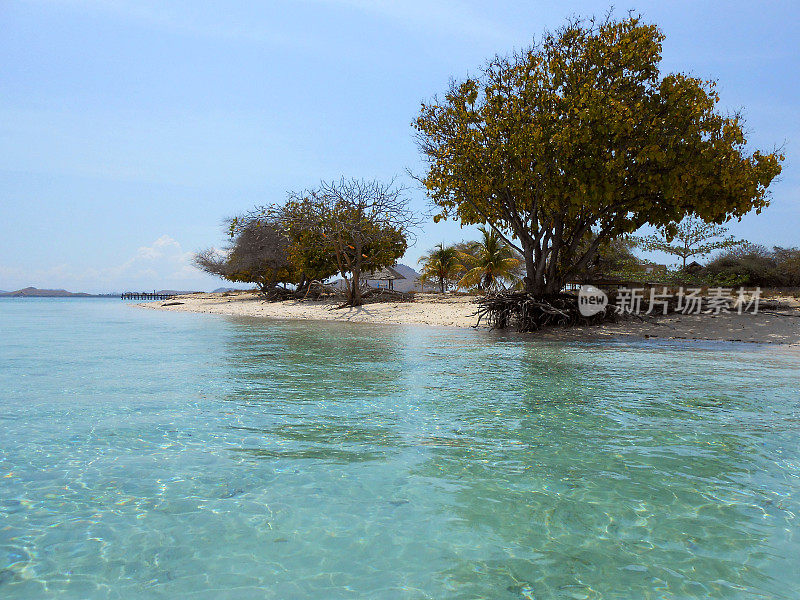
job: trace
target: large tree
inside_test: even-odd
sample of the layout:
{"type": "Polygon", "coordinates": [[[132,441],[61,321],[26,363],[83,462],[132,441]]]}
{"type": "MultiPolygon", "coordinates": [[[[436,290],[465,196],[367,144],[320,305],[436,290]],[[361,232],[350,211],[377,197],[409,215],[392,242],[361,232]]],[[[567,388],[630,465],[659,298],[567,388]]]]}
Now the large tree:
{"type": "Polygon", "coordinates": [[[511,56],[492,59],[476,76],[452,82],[446,95],[423,104],[415,125],[418,143],[429,168],[420,179],[441,211],[436,218],[455,216],[464,224],[486,223],[523,255],[526,269],[525,289],[534,296],[558,293],[566,280],[583,269],[606,240],[631,233],[647,223],[674,233],[674,225],[688,215],[719,224],[768,205],[767,185],[780,173],[781,154],[747,153],[741,116],[718,113],[714,83],[679,73],[660,75],[662,32],[634,15],[622,20],[573,20],[555,32],[549,32],[530,47],[511,56]]]}

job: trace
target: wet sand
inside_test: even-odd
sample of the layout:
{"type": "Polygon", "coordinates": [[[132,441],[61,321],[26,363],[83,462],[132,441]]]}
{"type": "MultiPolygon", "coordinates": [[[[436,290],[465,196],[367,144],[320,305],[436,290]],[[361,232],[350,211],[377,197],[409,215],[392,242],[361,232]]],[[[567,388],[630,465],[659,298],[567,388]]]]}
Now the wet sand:
{"type": "MultiPolygon", "coordinates": [[[[267,302],[251,291],[231,294],[210,293],[181,296],[167,302],[153,302],[138,304],[144,308],[171,311],[206,313],[225,315],[269,318],[395,324],[411,324],[452,327],[472,327],[476,325],[476,307],[473,296],[426,294],[417,294],[413,302],[377,302],[354,308],[338,308],[341,302],[332,300],[267,302]]],[[[696,340],[711,340],[792,345],[800,345],[800,301],[783,298],[779,308],[764,309],[757,314],[684,315],[678,314],[652,319],[629,318],[620,322],[594,326],[548,329],[532,334],[551,339],[575,340],[633,336],[637,337],[696,340]]]]}

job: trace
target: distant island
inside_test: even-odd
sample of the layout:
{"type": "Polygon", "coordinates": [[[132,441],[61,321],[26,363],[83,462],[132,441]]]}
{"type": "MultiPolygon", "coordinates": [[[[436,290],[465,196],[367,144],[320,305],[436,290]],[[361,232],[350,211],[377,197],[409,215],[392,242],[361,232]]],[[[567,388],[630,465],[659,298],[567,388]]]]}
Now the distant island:
{"type": "Polygon", "coordinates": [[[91,297],[96,295],[85,293],[75,293],[60,289],[40,289],[33,287],[28,287],[16,291],[8,292],[0,292],[0,296],[5,297],[91,297]]]}
{"type": "MultiPolygon", "coordinates": [[[[0,292],[0,297],[28,297],[59,298],[100,298],[119,297],[121,293],[117,292],[102,294],[93,294],[81,292],[72,292],[62,289],[41,289],[33,287],[27,287],[22,289],[10,292],[0,292]]],[[[197,293],[192,291],[166,290],[159,290],[154,293],[162,295],[175,295],[197,293]]]]}
{"type": "MultiPolygon", "coordinates": [[[[31,286],[15,291],[6,291],[0,290],[0,297],[65,298],[118,298],[122,292],[113,292],[101,294],[94,294],[82,292],[72,292],[62,289],[41,289],[31,286]]],[[[210,292],[194,290],[177,290],[169,289],[146,291],[158,295],[182,295],[206,293],[218,293],[247,291],[243,288],[227,287],[219,287],[210,292]]],[[[407,280],[395,283],[397,291],[412,291],[419,275],[411,268],[405,265],[400,264],[395,267],[407,280]]],[[[342,282],[336,281],[331,284],[336,286],[342,282]]]]}

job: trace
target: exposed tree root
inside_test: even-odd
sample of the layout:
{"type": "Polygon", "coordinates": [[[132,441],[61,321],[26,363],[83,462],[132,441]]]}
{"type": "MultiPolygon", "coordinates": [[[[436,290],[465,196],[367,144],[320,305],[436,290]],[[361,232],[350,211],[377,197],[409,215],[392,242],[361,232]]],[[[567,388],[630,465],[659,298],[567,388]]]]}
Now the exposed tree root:
{"type": "Polygon", "coordinates": [[[550,326],[567,326],[597,324],[617,318],[612,307],[607,307],[599,313],[590,317],[583,316],[579,311],[577,296],[565,293],[539,297],[535,297],[525,292],[501,292],[486,295],[476,301],[479,307],[477,314],[478,320],[476,327],[483,321],[494,329],[502,329],[512,326],[523,332],[534,331],[550,326]]]}
{"type": "MultiPolygon", "coordinates": [[[[267,301],[274,302],[289,300],[314,300],[338,298],[343,300],[342,304],[335,308],[343,308],[352,306],[352,302],[347,297],[346,291],[333,287],[324,285],[318,281],[313,281],[308,285],[296,290],[279,286],[263,291],[262,294],[267,301]]],[[[388,302],[412,302],[414,298],[414,293],[368,287],[362,289],[361,298],[363,303],[388,302]]]]}

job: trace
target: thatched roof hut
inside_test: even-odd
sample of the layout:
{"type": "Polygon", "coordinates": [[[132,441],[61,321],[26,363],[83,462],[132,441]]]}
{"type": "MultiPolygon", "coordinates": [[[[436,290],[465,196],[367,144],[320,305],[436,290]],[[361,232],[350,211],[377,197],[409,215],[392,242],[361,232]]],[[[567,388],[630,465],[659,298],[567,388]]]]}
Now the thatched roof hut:
{"type": "Polygon", "coordinates": [[[393,288],[394,281],[406,279],[401,273],[391,267],[386,267],[377,271],[373,271],[366,276],[367,281],[386,281],[388,289],[392,290],[393,288]]]}

